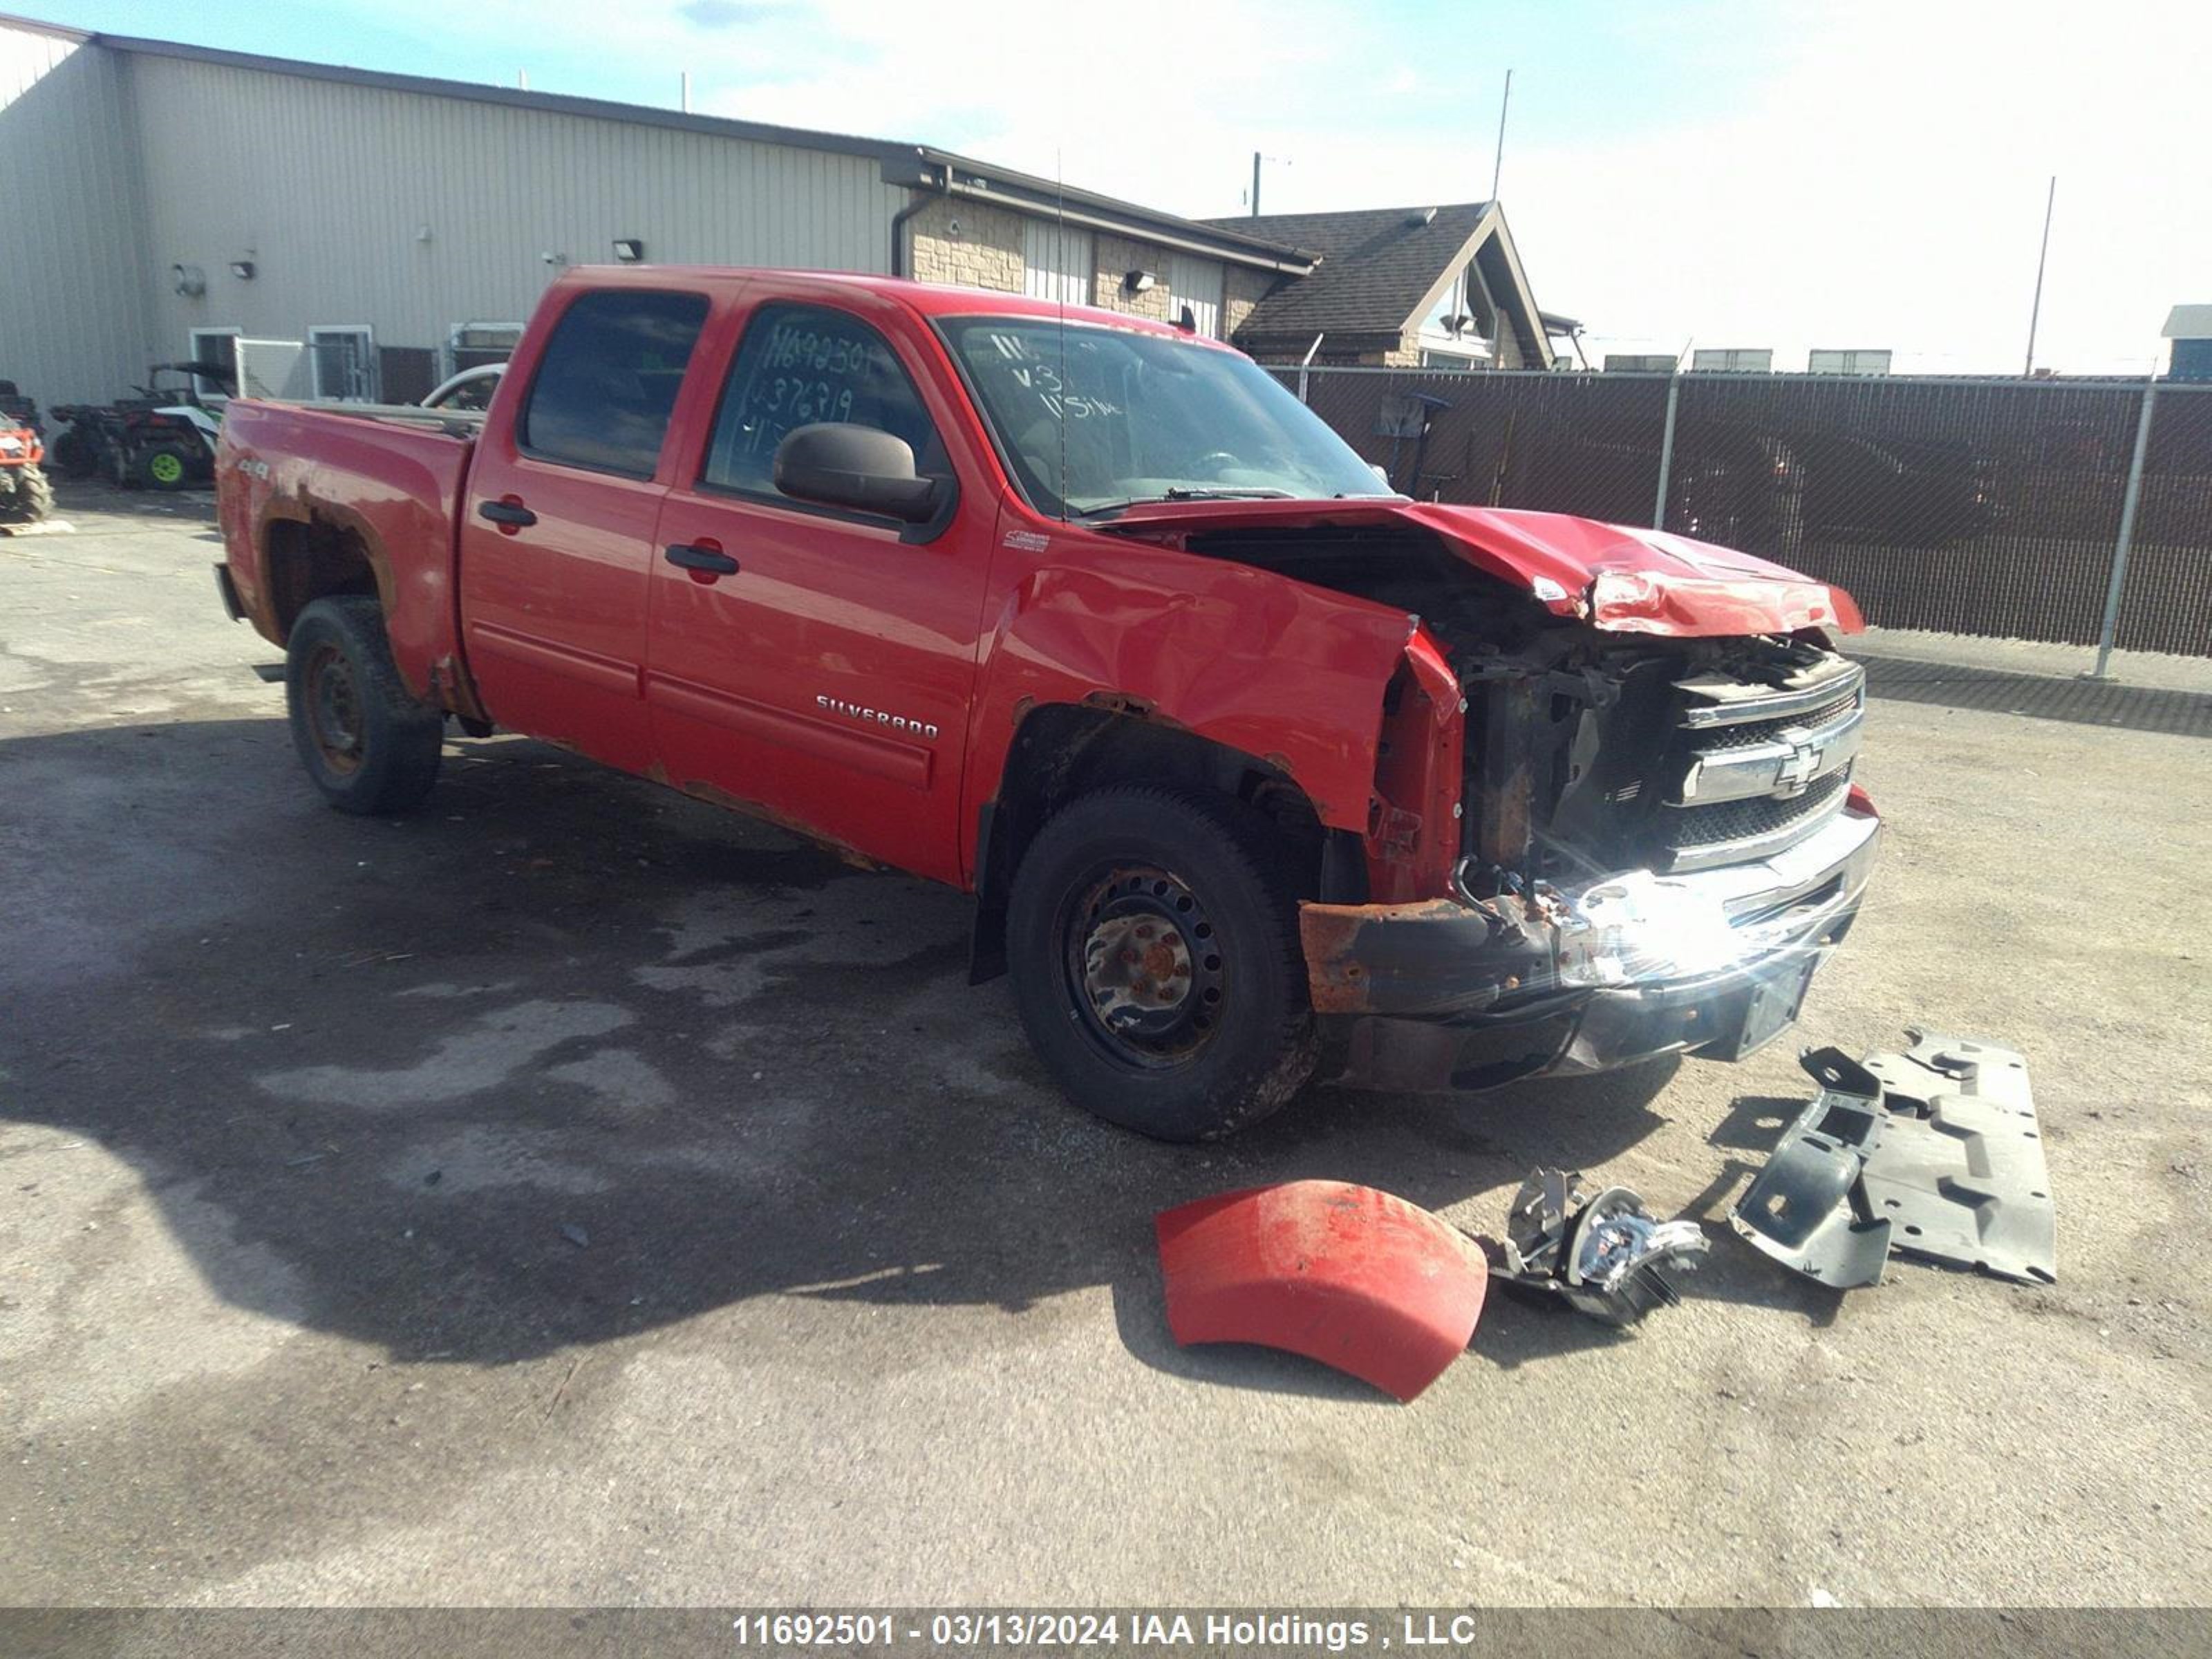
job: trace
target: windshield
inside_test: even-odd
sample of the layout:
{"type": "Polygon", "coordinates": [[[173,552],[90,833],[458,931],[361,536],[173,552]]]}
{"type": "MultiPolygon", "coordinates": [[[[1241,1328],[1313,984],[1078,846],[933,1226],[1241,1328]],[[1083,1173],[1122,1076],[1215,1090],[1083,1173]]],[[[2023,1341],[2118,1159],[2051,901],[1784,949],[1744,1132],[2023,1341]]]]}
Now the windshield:
{"type": "Polygon", "coordinates": [[[947,318],[943,328],[1030,501],[1045,513],[1080,516],[1146,501],[1279,496],[1310,499],[1388,495],[1390,492],[1367,464],[1281,385],[1242,355],[1149,334],[1033,318],[947,318]]]}

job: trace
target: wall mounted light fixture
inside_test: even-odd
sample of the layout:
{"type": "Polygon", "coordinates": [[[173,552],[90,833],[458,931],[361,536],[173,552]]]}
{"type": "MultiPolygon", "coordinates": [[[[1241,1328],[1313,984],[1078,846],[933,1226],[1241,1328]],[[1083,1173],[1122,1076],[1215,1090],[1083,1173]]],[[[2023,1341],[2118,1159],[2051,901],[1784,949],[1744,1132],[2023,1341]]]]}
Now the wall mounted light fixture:
{"type": "Polygon", "coordinates": [[[252,281],[256,273],[256,264],[250,259],[230,262],[229,268],[232,276],[242,281],[252,281]]]}
{"type": "Polygon", "coordinates": [[[616,238],[612,243],[614,257],[618,263],[639,263],[644,258],[644,244],[641,239],[630,238],[616,238]]]}
{"type": "Polygon", "coordinates": [[[1125,273],[1122,284],[1125,291],[1133,295],[1147,293],[1157,285],[1157,278],[1154,273],[1143,270],[1130,270],[1125,273]]]}

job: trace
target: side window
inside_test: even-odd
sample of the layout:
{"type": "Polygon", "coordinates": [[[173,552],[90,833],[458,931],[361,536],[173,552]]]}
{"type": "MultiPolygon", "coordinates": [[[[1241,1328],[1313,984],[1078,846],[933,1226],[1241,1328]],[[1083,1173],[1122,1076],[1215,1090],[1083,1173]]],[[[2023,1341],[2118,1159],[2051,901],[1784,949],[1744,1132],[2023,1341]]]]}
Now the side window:
{"type": "Polygon", "coordinates": [[[539,365],[520,421],[518,442],[526,454],[558,464],[641,477],[652,475],[690,357],[709,307],[702,295],[611,289],[582,295],[563,312],[539,365]]]}
{"type": "Polygon", "coordinates": [[[701,479],[708,487],[774,496],[773,463],[776,448],[791,430],[815,422],[852,422],[885,431],[904,441],[914,452],[919,473],[943,477],[951,471],[944,448],[910,380],[886,341],[870,325],[844,313],[812,306],[766,306],[750,319],[731,369],[701,479]]]}

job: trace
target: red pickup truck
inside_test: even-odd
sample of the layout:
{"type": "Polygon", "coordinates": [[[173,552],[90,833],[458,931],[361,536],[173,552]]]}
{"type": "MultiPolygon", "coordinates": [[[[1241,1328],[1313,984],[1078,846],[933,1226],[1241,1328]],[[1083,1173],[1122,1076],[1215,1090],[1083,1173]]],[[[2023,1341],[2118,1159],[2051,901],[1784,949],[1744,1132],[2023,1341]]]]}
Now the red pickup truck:
{"type": "Polygon", "coordinates": [[[1170,1139],[1219,1136],[1275,1109],[1318,1071],[1381,1087],[1474,1089],[1683,1052],[1735,1058],[1791,1024],[1814,969],[1856,917],[1880,829],[1850,772],[1863,722],[1863,676],[1831,642],[1861,624],[1847,595],[1751,556],[1668,535],[1565,517],[1409,501],[1247,357],[1171,327],[1027,298],[860,276],[714,269],[575,270],[551,286],[484,412],[231,404],[219,459],[224,602],[287,653],[289,718],[308,775],[343,811],[402,811],[433,787],[445,732],[519,731],[976,895],[974,975],[1006,972],[1030,1041],[1071,1097],[1112,1121],[1170,1139]]]}

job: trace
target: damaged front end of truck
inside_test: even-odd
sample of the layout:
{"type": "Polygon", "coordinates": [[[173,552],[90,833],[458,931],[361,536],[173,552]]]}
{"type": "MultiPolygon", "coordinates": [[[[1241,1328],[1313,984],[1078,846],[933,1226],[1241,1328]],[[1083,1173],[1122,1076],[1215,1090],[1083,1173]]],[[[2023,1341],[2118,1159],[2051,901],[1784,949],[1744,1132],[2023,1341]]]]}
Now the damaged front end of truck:
{"type": "Polygon", "coordinates": [[[1832,636],[1861,625],[1847,596],[1763,561],[1680,538],[1544,514],[1376,501],[1297,514],[1273,502],[1178,526],[1180,546],[1404,608],[1410,636],[1382,709],[1362,893],[1304,903],[1300,925],[1314,1000],[1343,1080],[1394,1090],[1486,1089],[1536,1075],[1599,1072],[1673,1052],[1738,1059],[1792,1024],[1815,969],[1853,924],[1876,852],[1881,821],[1852,776],[1864,719],[1864,672],[1833,648],[1832,636]]]}

